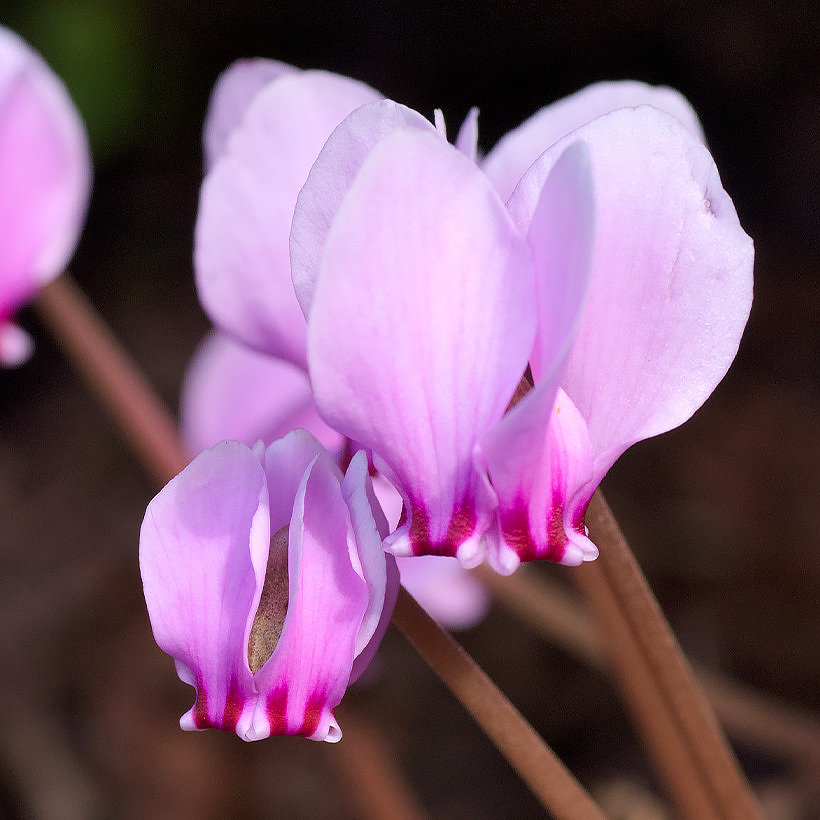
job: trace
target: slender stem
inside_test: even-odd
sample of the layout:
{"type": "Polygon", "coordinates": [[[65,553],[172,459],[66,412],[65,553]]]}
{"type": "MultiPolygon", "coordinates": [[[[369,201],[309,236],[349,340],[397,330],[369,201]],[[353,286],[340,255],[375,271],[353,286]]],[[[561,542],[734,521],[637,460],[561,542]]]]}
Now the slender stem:
{"type": "Polygon", "coordinates": [[[395,762],[395,757],[385,738],[373,724],[359,717],[356,712],[343,704],[334,711],[344,728],[344,742],[340,748],[328,749],[328,761],[341,772],[349,786],[349,798],[356,815],[364,820],[424,820],[428,817],[409,788],[395,762]]]}
{"type": "Polygon", "coordinates": [[[144,467],[159,484],[164,484],[186,466],[188,460],[172,418],[143,375],[96,312],[76,283],[66,273],[44,287],[35,303],[42,320],[47,324],[74,366],[81,372],[100,401],[108,409],[131,448],[144,467]]]}
{"type": "MultiPolygon", "coordinates": [[[[451,637],[402,589],[394,615],[394,622],[466,708],[518,772],[544,806],[552,810],[558,820],[605,820],[602,812],[544,742],[483,671],[451,637]]],[[[42,317],[97,396],[109,410],[140,459],[159,483],[165,483],[185,466],[187,458],[168,411],[74,283],[65,274],[45,288],[36,303],[42,317]]]]}
{"type": "Polygon", "coordinates": [[[459,700],[523,779],[540,802],[560,820],[603,820],[604,815],[592,799],[520,713],[506,698],[478,665],[448,633],[441,629],[419,604],[401,587],[392,621],[459,700]]]}
{"type": "MultiPolygon", "coordinates": [[[[586,521],[591,536],[600,549],[599,560],[576,570],[590,604],[598,613],[627,697],[632,675],[629,671],[638,657],[645,664],[648,675],[654,679],[664,712],[681,748],[687,748],[692,767],[698,772],[698,780],[708,788],[716,817],[741,820],[763,817],[762,812],[681,649],[678,644],[600,491],[594,495],[587,512],[586,521]],[[608,590],[611,597],[608,605],[603,590],[608,590]],[[616,608],[621,617],[612,616],[616,608]]],[[[659,714],[649,712],[645,705],[630,698],[633,708],[645,710],[639,725],[644,726],[659,719],[659,714]]],[[[670,760],[663,768],[670,770],[674,767],[670,760]]],[[[703,814],[688,814],[700,818],[703,814]]]]}
{"type": "MultiPolygon", "coordinates": [[[[718,673],[694,666],[695,673],[721,724],[730,736],[769,755],[781,756],[800,768],[820,766],[820,716],[799,709],[718,673]]],[[[510,576],[500,576],[484,565],[474,571],[493,594],[494,599],[543,638],[602,672],[608,671],[610,659],[599,628],[585,605],[544,573],[533,567],[523,567],[510,576]]],[[[575,570],[570,568],[569,573],[575,576],[575,570]]]]}

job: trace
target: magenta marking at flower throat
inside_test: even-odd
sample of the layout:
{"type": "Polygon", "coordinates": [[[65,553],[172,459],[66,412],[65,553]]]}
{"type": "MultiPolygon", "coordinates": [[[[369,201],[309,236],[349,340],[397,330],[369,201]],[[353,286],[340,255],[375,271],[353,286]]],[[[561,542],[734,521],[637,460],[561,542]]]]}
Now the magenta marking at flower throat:
{"type": "Polygon", "coordinates": [[[234,732],[246,703],[246,699],[242,694],[236,680],[232,678],[230,684],[221,720],[217,721],[212,721],[208,713],[208,699],[203,685],[198,681],[196,699],[193,710],[193,719],[195,727],[201,730],[209,728],[214,728],[234,732]]]}
{"type": "MultiPolygon", "coordinates": [[[[548,546],[546,552],[540,551],[532,536],[526,503],[519,497],[512,509],[500,513],[501,531],[506,542],[516,553],[522,562],[543,559],[559,562],[563,559],[569,540],[564,527],[564,509],[559,493],[554,492],[551,505],[547,530],[548,546]]],[[[587,505],[585,505],[574,514],[571,528],[580,535],[585,536],[586,530],[584,519],[587,505]]]]}
{"type": "Polygon", "coordinates": [[[321,717],[326,705],[326,699],[320,695],[314,694],[307,703],[302,724],[298,731],[291,731],[288,725],[287,716],[288,690],[285,686],[271,693],[268,697],[266,705],[266,710],[271,729],[271,735],[293,734],[308,738],[314,735],[319,725],[321,717]]]}
{"type": "MultiPolygon", "coordinates": [[[[411,501],[412,514],[409,535],[414,555],[427,555],[454,556],[460,544],[474,534],[477,518],[474,507],[468,502],[463,502],[459,505],[454,507],[446,535],[444,539],[435,543],[431,541],[429,531],[429,517],[424,507],[415,501],[411,501]]],[[[403,525],[407,519],[406,506],[402,511],[399,526],[403,525]]]]}

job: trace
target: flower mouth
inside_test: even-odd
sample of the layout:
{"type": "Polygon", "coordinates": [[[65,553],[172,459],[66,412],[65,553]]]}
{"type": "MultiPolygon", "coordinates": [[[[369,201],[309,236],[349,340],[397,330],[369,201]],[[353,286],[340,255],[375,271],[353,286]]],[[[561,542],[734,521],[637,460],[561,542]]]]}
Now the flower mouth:
{"type": "Polygon", "coordinates": [[[256,674],[272,655],[280,639],[286,618],[289,600],[288,553],[289,527],[285,526],[276,532],[271,538],[265,577],[260,599],[248,640],[248,663],[252,674],[256,674]]]}

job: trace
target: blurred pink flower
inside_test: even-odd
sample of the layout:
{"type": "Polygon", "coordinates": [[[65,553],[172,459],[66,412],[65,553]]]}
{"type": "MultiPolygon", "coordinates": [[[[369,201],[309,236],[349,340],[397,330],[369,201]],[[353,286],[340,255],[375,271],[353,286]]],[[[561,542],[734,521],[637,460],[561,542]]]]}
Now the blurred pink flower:
{"type": "Polygon", "coordinates": [[[234,731],[245,740],[261,739],[273,734],[301,735],[316,740],[338,741],[342,735],[333,714],[347,687],[369,663],[389,621],[399,584],[394,560],[381,549],[387,525],[371,489],[364,452],[354,457],[344,477],[327,451],[306,431],[295,431],[265,448],[261,443],[252,449],[238,442],[223,442],[200,454],[150,502],[140,534],[140,564],[148,610],[157,644],[175,659],[179,677],[196,688],[196,701],[180,722],[183,729],[217,728],[234,731]]]}
{"type": "Polygon", "coordinates": [[[82,226],[90,193],[91,163],[86,134],[78,113],[63,85],[38,54],[14,33],[0,26],[0,365],[12,366],[27,360],[32,346],[29,336],[12,321],[15,312],[45,284],[61,272],[74,251],[82,226]]]}

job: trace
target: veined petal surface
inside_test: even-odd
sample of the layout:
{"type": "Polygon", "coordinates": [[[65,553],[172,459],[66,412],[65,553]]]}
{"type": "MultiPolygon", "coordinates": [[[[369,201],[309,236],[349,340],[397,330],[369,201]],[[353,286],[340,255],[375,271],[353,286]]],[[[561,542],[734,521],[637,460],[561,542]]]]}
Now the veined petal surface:
{"type": "Polygon", "coordinates": [[[690,132],[702,140],[703,132],[696,114],[687,100],[676,90],[663,86],[652,86],[638,81],[607,81],[593,84],[571,95],[541,109],[516,128],[506,134],[486,156],[482,162],[482,168],[495,185],[502,199],[507,200],[528,167],[547,149],[563,137],[601,116],[621,108],[649,105],[675,116],[690,132]]]}
{"type": "Polygon", "coordinates": [[[238,127],[203,182],[195,233],[194,260],[198,293],[204,309],[218,326],[253,348],[288,360],[300,367],[306,367],[304,319],[294,294],[290,273],[289,235],[297,196],[328,135],[351,110],[380,97],[372,88],[349,79],[322,71],[288,72],[264,87],[254,98],[238,127]]]}
{"type": "Polygon", "coordinates": [[[722,188],[715,164],[702,142],[673,117],[652,107],[619,110],[591,122],[540,156],[507,204],[520,229],[527,230],[543,181],[569,141],[585,141],[589,152],[595,186],[595,247],[588,295],[561,384],[588,425],[595,461],[595,475],[598,481],[622,452],[633,443],[680,425],[697,409],[722,378],[735,355],[752,301],[753,244],[740,225],[730,198],[722,188]]]}
{"type": "Polygon", "coordinates": [[[539,324],[530,364],[535,385],[482,440],[481,450],[498,503],[500,538],[490,540],[490,561],[499,572],[511,573],[521,560],[545,558],[577,565],[591,549],[582,549],[577,542],[584,525],[567,509],[572,496],[590,480],[592,464],[589,444],[576,448],[560,445],[566,425],[572,429],[567,445],[587,437],[583,420],[554,405],[562,371],[580,314],[590,275],[594,237],[594,199],[588,153],[583,143],[576,142],[568,145],[543,182],[526,237],[533,251],[539,324]],[[566,483],[571,475],[581,486],[566,483]]]}
{"type": "Polygon", "coordinates": [[[293,285],[305,317],[309,316],[321,258],[331,224],[339,207],[363,163],[375,145],[397,127],[412,128],[431,132],[435,130],[431,123],[412,109],[389,100],[381,100],[363,106],[352,112],[331,134],[311,169],[306,182],[297,199],[290,238],[290,247],[293,285]]]}
{"type": "Polygon", "coordinates": [[[309,320],[310,372],[319,411],[332,427],[375,451],[378,469],[385,469],[404,495],[408,519],[389,540],[396,554],[458,554],[464,563],[477,563],[482,557],[479,541],[492,516],[473,466],[473,451],[480,437],[501,417],[526,367],[535,334],[534,286],[531,253],[489,183],[476,166],[436,134],[398,127],[376,145],[362,166],[338,210],[327,239],[309,320]]]}
{"type": "Polygon", "coordinates": [[[175,659],[181,677],[197,688],[196,704],[179,721],[184,729],[220,728],[233,730],[254,711],[256,694],[246,652],[253,616],[261,594],[270,540],[270,530],[266,478],[257,456],[247,447],[237,442],[224,442],[200,454],[150,502],[140,532],[140,566],[148,611],[157,645],[175,659]]]}

